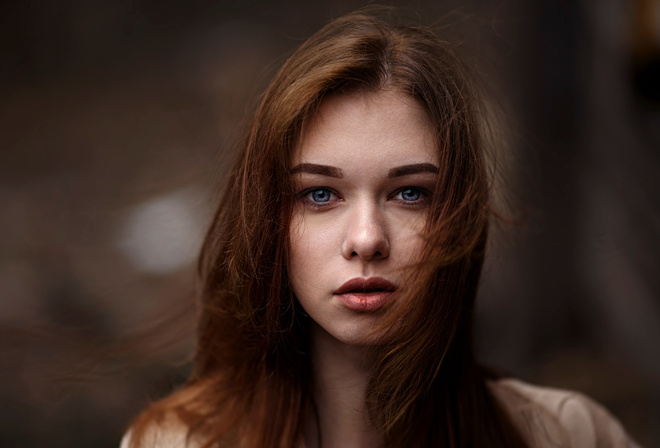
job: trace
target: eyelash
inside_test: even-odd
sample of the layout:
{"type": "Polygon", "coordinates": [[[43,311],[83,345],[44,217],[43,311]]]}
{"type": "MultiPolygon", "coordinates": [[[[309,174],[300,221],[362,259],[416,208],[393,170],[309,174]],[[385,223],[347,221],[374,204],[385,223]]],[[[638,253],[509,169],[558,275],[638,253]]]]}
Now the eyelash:
{"type": "Polygon", "coordinates": [[[427,189],[419,187],[411,186],[406,186],[408,187],[403,187],[395,191],[391,197],[394,197],[399,195],[406,191],[411,190],[419,193],[421,197],[417,200],[413,201],[397,200],[403,205],[409,207],[419,207],[427,205],[430,197],[430,193],[427,189]]]}
{"type": "MultiPolygon", "coordinates": [[[[306,189],[299,193],[298,197],[301,202],[310,207],[316,209],[322,209],[331,206],[336,199],[341,199],[340,195],[332,189],[327,187],[314,187],[306,189]],[[331,196],[331,198],[324,202],[318,202],[309,198],[309,195],[317,191],[327,191],[331,196]],[[332,199],[332,195],[337,198],[332,199]]],[[[415,208],[425,206],[428,202],[430,196],[430,192],[424,188],[412,186],[407,186],[398,189],[389,196],[388,199],[393,199],[397,196],[408,190],[412,190],[420,194],[420,198],[415,201],[406,201],[402,199],[397,199],[397,202],[406,207],[411,207],[415,208]]]]}
{"type": "Polygon", "coordinates": [[[337,198],[341,197],[332,189],[327,187],[313,187],[303,191],[299,194],[299,198],[303,203],[312,208],[317,209],[322,209],[327,207],[331,205],[333,200],[331,199],[325,202],[318,202],[311,200],[308,196],[317,191],[326,191],[337,198]]]}

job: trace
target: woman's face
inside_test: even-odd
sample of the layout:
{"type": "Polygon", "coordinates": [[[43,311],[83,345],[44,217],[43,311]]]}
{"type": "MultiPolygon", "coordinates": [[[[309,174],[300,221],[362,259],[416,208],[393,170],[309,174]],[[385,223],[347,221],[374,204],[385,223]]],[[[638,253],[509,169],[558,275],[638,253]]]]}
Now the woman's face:
{"type": "Polygon", "coordinates": [[[438,157],[433,128],[422,107],[411,98],[393,90],[381,90],[374,93],[357,93],[327,98],[306,130],[292,160],[296,198],[290,233],[290,279],[293,291],[306,312],[315,323],[313,331],[322,330],[345,344],[365,344],[382,311],[391,300],[396,300],[395,292],[401,283],[405,268],[418,260],[423,244],[420,234],[425,224],[431,197],[438,175],[438,157]]]}

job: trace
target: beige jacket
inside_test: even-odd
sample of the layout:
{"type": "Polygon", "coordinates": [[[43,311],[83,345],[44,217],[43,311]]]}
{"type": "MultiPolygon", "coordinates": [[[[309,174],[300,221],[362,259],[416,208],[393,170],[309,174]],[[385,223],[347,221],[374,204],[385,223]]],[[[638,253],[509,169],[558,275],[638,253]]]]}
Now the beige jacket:
{"type": "MultiPolygon", "coordinates": [[[[514,423],[520,428],[523,435],[532,448],[640,448],[628,435],[619,422],[602,406],[580,393],[531,385],[515,379],[503,379],[488,383],[495,396],[509,412],[514,423]]],[[[169,421],[147,433],[144,448],[195,448],[199,445],[193,440],[186,446],[186,428],[181,424],[169,421]]],[[[122,440],[120,448],[128,448],[130,433],[127,433],[122,440]]]]}
{"type": "Polygon", "coordinates": [[[531,385],[515,379],[503,379],[489,384],[491,390],[509,412],[514,423],[518,426],[529,445],[534,448],[570,447],[575,448],[640,448],[628,435],[620,423],[604,407],[580,393],[531,385]]]}

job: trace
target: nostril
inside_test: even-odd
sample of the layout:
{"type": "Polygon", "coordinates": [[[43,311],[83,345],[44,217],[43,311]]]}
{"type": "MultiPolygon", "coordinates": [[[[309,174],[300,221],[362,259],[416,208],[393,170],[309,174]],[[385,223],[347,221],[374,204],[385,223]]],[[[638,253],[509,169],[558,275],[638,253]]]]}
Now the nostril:
{"type": "Polygon", "coordinates": [[[386,235],[386,231],[381,222],[370,215],[368,219],[359,216],[349,221],[344,239],[342,243],[342,255],[348,259],[361,259],[365,261],[386,258],[389,252],[389,243],[386,235]]]}

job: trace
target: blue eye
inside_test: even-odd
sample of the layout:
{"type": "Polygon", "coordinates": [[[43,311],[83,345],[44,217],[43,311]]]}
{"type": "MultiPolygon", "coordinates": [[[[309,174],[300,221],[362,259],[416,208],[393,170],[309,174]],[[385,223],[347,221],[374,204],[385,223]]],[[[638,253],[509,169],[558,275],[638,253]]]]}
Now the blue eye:
{"type": "Polygon", "coordinates": [[[307,197],[314,202],[319,203],[323,203],[327,202],[331,200],[333,195],[330,190],[326,189],[316,189],[311,191],[307,195],[307,197]]]}
{"type": "Polygon", "coordinates": [[[422,192],[418,189],[412,188],[407,188],[402,190],[397,194],[397,198],[399,198],[404,201],[409,202],[414,202],[420,200],[422,196],[422,192]]]}

